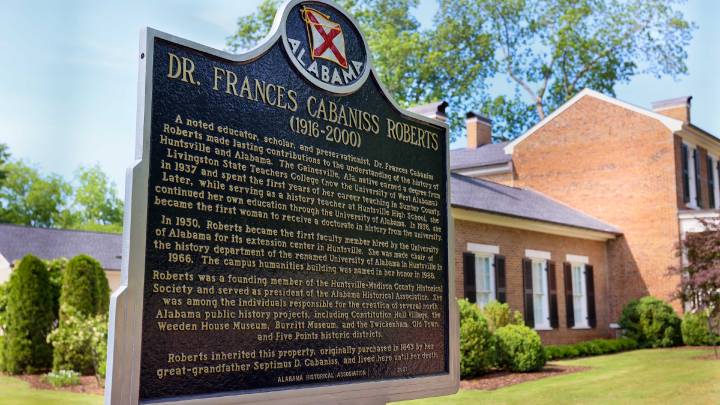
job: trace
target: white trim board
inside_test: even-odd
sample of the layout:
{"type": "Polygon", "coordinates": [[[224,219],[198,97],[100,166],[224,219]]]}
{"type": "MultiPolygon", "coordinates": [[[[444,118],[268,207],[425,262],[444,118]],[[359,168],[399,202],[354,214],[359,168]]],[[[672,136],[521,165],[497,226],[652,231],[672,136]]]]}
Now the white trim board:
{"type": "Polygon", "coordinates": [[[499,254],[499,246],[482,244],[472,243],[467,243],[467,251],[472,252],[478,253],[499,254]]]}
{"type": "Polygon", "coordinates": [[[598,92],[588,88],[585,88],[530,129],[507,145],[504,149],[507,154],[512,154],[515,146],[534,133],[585,96],[591,96],[614,105],[621,107],[657,120],[667,127],[670,131],[675,132],[680,131],[683,127],[683,121],[666,116],[638,106],[625,102],[598,92]]]}
{"type": "Polygon", "coordinates": [[[525,257],[533,259],[538,259],[551,260],[551,253],[546,251],[535,250],[531,249],[526,249],[525,252],[525,257]]]}
{"type": "Polygon", "coordinates": [[[566,257],[566,261],[570,263],[574,263],[589,264],[589,260],[588,256],[577,255],[571,254],[567,254],[566,257]]]}

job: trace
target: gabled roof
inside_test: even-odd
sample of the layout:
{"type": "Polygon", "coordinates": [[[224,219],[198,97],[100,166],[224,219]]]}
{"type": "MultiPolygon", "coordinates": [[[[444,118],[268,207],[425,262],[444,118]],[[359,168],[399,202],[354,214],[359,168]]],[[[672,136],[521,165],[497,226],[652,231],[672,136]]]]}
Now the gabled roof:
{"type": "Polygon", "coordinates": [[[506,153],[504,149],[508,142],[501,143],[494,143],[483,145],[477,148],[468,149],[468,148],[455,149],[450,151],[450,169],[453,170],[471,168],[494,165],[509,163],[513,157],[506,153]]]}
{"type": "Polygon", "coordinates": [[[507,186],[485,180],[465,176],[454,173],[451,176],[451,202],[452,206],[465,208],[515,217],[614,234],[621,234],[620,230],[615,227],[551,199],[535,191],[507,186]]]}
{"type": "Polygon", "coordinates": [[[62,257],[71,258],[79,254],[87,254],[97,259],[106,270],[120,270],[121,266],[122,240],[122,235],[118,234],[97,232],[40,228],[7,224],[0,224],[0,254],[11,263],[22,258],[27,254],[32,254],[43,259],[52,259],[62,257]]]}
{"type": "Polygon", "coordinates": [[[683,127],[684,122],[626,102],[617,99],[587,88],[585,88],[564,104],[527,131],[522,135],[511,142],[505,147],[505,153],[512,154],[515,146],[534,133],[578,101],[586,96],[594,97],[601,100],[638,113],[657,120],[667,127],[672,132],[680,131],[683,127]]]}

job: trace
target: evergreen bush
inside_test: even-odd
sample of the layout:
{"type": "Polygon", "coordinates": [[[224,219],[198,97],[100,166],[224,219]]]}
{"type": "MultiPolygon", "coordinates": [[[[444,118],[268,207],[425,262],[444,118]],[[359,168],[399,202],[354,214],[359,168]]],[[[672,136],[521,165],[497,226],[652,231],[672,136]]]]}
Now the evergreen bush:
{"type": "Polygon", "coordinates": [[[60,303],[60,317],[61,323],[67,316],[64,310],[72,308],[77,312],[76,316],[86,317],[98,314],[103,314],[107,312],[107,303],[109,299],[104,298],[105,290],[109,296],[109,290],[104,272],[99,262],[91,257],[86,255],[80,255],[72,258],[68,263],[63,278],[60,303]]]}
{"type": "Polygon", "coordinates": [[[522,315],[519,311],[512,311],[507,303],[500,303],[497,301],[493,300],[482,309],[482,314],[486,320],[489,328],[492,333],[501,327],[512,324],[519,325],[525,324],[522,315]]]}
{"type": "Polygon", "coordinates": [[[686,313],[682,319],[681,328],[683,343],[686,345],[694,346],[711,345],[715,344],[717,337],[710,331],[708,323],[708,315],[704,312],[698,312],[694,313],[686,313]]]}
{"type": "Polygon", "coordinates": [[[468,378],[474,377],[485,372],[492,366],[494,358],[494,346],[491,332],[489,331],[487,323],[477,306],[464,299],[458,301],[460,313],[460,356],[461,378],[468,378]]]}
{"type": "Polygon", "coordinates": [[[50,367],[52,357],[52,349],[46,339],[54,320],[52,304],[52,296],[48,272],[43,261],[32,255],[27,255],[21,260],[16,269],[12,272],[7,300],[5,337],[3,347],[3,366],[6,371],[13,374],[25,372],[30,373],[50,367]]]}
{"type": "Polygon", "coordinates": [[[520,372],[536,371],[541,369],[546,363],[544,349],[540,337],[536,331],[524,325],[508,325],[498,329],[495,333],[497,349],[498,366],[509,371],[520,372]]]}
{"type": "Polygon", "coordinates": [[[619,324],[625,331],[625,335],[637,341],[640,347],[671,347],[681,344],[682,340],[680,328],[682,322],[669,304],[651,296],[647,296],[637,300],[632,301],[623,308],[619,324]]]}

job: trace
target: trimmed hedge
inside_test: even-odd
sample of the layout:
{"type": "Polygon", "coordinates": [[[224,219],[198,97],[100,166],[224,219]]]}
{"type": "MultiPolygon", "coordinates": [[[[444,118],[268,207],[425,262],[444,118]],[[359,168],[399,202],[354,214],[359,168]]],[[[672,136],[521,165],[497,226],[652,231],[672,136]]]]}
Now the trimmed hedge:
{"type": "Polygon", "coordinates": [[[719,338],[709,330],[708,317],[705,312],[699,312],[697,313],[686,313],[682,319],[681,328],[683,344],[691,346],[714,345],[719,338]]]}
{"type": "Polygon", "coordinates": [[[472,378],[485,372],[493,365],[494,350],[493,337],[488,327],[487,322],[483,316],[479,308],[465,299],[458,300],[460,315],[460,368],[462,378],[472,378]]]}
{"type": "Polygon", "coordinates": [[[538,334],[535,330],[523,325],[508,325],[498,329],[495,333],[497,349],[497,362],[498,366],[504,369],[517,372],[521,372],[536,371],[542,369],[546,362],[544,348],[538,334]]]}
{"type": "Polygon", "coordinates": [[[680,329],[681,321],[670,305],[663,301],[651,296],[647,296],[640,299],[629,302],[623,309],[619,323],[625,331],[625,336],[635,339],[640,347],[671,347],[683,343],[680,329]]]}
{"type": "Polygon", "coordinates": [[[43,369],[49,368],[52,358],[52,349],[46,339],[54,321],[52,296],[48,272],[43,261],[32,255],[27,255],[22,259],[17,268],[12,272],[7,300],[6,326],[2,357],[5,371],[14,374],[25,372],[31,373],[43,369]]]}
{"type": "Polygon", "coordinates": [[[562,359],[600,355],[616,353],[624,351],[634,350],[638,348],[637,342],[631,338],[624,337],[617,339],[598,339],[574,344],[562,345],[553,345],[545,347],[546,357],[548,361],[562,359]]]}

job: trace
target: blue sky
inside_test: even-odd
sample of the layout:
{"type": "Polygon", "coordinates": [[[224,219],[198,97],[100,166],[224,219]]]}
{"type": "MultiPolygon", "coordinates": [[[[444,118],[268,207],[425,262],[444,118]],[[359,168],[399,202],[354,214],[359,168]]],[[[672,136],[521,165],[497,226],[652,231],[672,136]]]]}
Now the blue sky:
{"type": "MultiPolygon", "coordinates": [[[[172,0],[111,2],[107,1],[25,1],[5,0],[0,20],[0,142],[7,143],[15,157],[33,162],[46,172],[54,172],[69,178],[78,166],[99,163],[122,190],[125,170],[132,163],[135,132],[138,34],[141,27],[148,26],[218,48],[224,48],[225,38],[232,33],[237,17],[252,12],[261,0],[172,0]]],[[[689,74],[678,79],[643,76],[634,78],[631,83],[616,87],[618,98],[648,108],[651,101],[685,95],[693,95],[692,122],[720,136],[720,80],[717,75],[720,64],[720,2],[712,0],[692,0],[683,7],[687,17],[699,25],[689,50],[689,74]]],[[[421,22],[429,24],[436,3],[432,0],[423,0],[417,14],[421,22]]],[[[463,139],[454,146],[465,144],[463,139]]]]}

